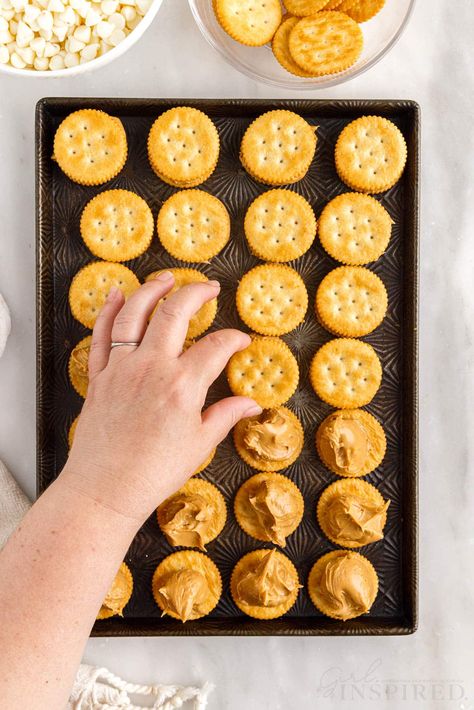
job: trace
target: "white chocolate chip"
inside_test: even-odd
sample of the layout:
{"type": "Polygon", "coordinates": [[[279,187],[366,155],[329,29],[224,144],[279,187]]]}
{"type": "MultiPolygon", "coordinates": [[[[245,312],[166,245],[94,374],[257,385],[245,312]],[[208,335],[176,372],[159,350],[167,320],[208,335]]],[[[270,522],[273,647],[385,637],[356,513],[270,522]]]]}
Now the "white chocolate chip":
{"type": "Polygon", "coordinates": [[[116,46],[125,39],[126,35],[124,31],[120,29],[115,29],[112,33],[108,38],[108,43],[113,46],[116,46]]]}
{"type": "Polygon", "coordinates": [[[70,68],[78,65],[80,62],[79,54],[70,52],[67,52],[64,58],[64,63],[67,68],[70,68]]]}
{"type": "Polygon", "coordinates": [[[60,1],[62,0],[49,0],[48,4],[47,9],[50,12],[56,12],[60,13],[65,11],[65,5],[60,1]]]}
{"type": "Polygon", "coordinates": [[[117,11],[119,5],[118,0],[103,0],[101,3],[101,10],[104,14],[105,15],[109,16],[113,14],[117,11]]]}
{"type": "Polygon", "coordinates": [[[46,41],[50,41],[52,39],[53,35],[53,31],[52,29],[46,30],[40,29],[39,32],[39,36],[43,37],[46,41]]]}
{"type": "Polygon", "coordinates": [[[59,53],[60,49],[60,45],[55,43],[48,42],[47,41],[44,49],[43,56],[47,58],[51,58],[59,53]]]}
{"type": "Polygon", "coordinates": [[[10,62],[13,67],[18,69],[22,69],[26,68],[26,64],[23,59],[19,56],[17,52],[13,52],[10,58],[10,62]]]}
{"type": "Polygon", "coordinates": [[[79,25],[75,30],[73,36],[78,40],[87,44],[90,42],[91,34],[91,28],[84,25],[79,25]]]}
{"type": "Polygon", "coordinates": [[[4,45],[8,45],[9,43],[13,41],[14,37],[13,36],[9,31],[9,29],[5,29],[7,30],[0,30],[0,44],[4,45]]]}
{"type": "Polygon", "coordinates": [[[41,30],[47,31],[51,31],[53,26],[53,17],[51,13],[45,10],[40,13],[37,19],[37,23],[41,30]]]}
{"type": "Polygon", "coordinates": [[[108,21],[112,23],[117,29],[119,29],[123,30],[125,26],[125,18],[119,13],[115,13],[108,17],[108,21]]]}
{"type": "Polygon", "coordinates": [[[68,37],[65,42],[65,48],[66,52],[71,53],[77,53],[81,51],[85,47],[85,43],[78,40],[74,37],[68,37]]]}
{"type": "Polygon", "coordinates": [[[44,71],[48,70],[49,65],[49,61],[47,58],[43,57],[36,57],[33,65],[36,70],[40,71],[44,71]]]}
{"type": "Polygon", "coordinates": [[[90,27],[94,26],[98,24],[101,18],[99,12],[98,12],[94,9],[90,9],[87,14],[86,18],[85,19],[85,24],[90,27]]]}
{"type": "Polygon", "coordinates": [[[65,67],[64,61],[63,57],[58,54],[57,54],[51,58],[49,64],[49,68],[54,71],[57,70],[64,69],[65,67]]]}
{"type": "Polygon", "coordinates": [[[115,28],[113,24],[109,22],[105,21],[101,21],[96,25],[97,32],[97,36],[102,39],[106,39],[110,37],[113,32],[115,28]]]}
{"type": "Polygon", "coordinates": [[[127,24],[135,19],[137,15],[136,9],[130,6],[126,6],[121,9],[120,13],[124,18],[127,24]]]}
{"type": "Polygon", "coordinates": [[[23,48],[27,47],[34,38],[34,32],[25,22],[21,21],[18,24],[16,36],[16,43],[19,48],[23,48]]]}
{"type": "Polygon", "coordinates": [[[46,44],[44,38],[39,37],[35,37],[30,44],[31,49],[35,52],[37,58],[43,58],[46,44]]]}
{"type": "Polygon", "coordinates": [[[145,15],[146,13],[149,9],[151,5],[151,0],[137,0],[136,3],[138,12],[142,15],[145,15]]]}
{"type": "Polygon", "coordinates": [[[99,49],[99,43],[94,43],[86,46],[80,53],[81,61],[90,61],[96,57],[98,53],[99,49]]]}
{"type": "Polygon", "coordinates": [[[25,47],[23,48],[18,48],[17,51],[18,55],[22,58],[26,65],[32,66],[34,61],[35,55],[33,50],[29,47],[25,47]]]}

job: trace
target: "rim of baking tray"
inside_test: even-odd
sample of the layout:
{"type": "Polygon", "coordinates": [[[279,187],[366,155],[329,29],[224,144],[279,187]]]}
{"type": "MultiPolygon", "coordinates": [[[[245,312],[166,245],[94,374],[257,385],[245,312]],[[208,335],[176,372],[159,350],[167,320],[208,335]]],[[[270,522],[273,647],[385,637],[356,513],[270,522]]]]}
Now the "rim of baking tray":
{"type": "Polygon", "coordinates": [[[39,71],[34,69],[19,69],[6,64],[0,64],[0,72],[9,75],[26,78],[55,78],[70,77],[74,75],[82,74],[95,69],[101,68],[123,54],[133,45],[134,45],[149,27],[156,16],[162,4],[163,0],[153,0],[148,10],[134,29],[126,36],[124,40],[104,54],[96,58],[73,67],[56,70],[39,71]]]}
{"type": "Polygon", "coordinates": [[[195,0],[187,0],[194,18],[204,38],[224,59],[230,65],[253,80],[282,88],[298,90],[318,90],[341,84],[360,76],[378,63],[396,44],[405,30],[413,12],[416,0],[411,0],[399,29],[383,49],[378,52],[371,60],[352,73],[350,69],[327,77],[321,77],[322,80],[317,83],[312,80],[295,77],[291,80],[277,79],[262,75],[245,65],[238,59],[231,58],[226,51],[210,34],[202,19],[195,0]]]}

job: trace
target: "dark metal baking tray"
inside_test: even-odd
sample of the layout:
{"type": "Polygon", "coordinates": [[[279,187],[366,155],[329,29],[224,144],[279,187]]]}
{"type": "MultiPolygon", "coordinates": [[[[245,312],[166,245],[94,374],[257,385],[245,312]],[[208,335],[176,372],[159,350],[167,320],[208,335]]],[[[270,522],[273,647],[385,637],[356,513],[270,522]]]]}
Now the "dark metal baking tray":
{"type": "MultiPolygon", "coordinates": [[[[294,607],[283,617],[273,621],[257,621],[247,618],[235,607],[228,590],[230,573],[237,560],[247,551],[264,546],[243,533],[233,516],[233,498],[241,483],[254,472],[236,455],[230,436],[220,445],[214,461],[202,475],[222,490],[228,505],[228,520],[222,534],[208,546],[208,553],[221,571],[225,590],[216,609],[204,619],[184,624],[161,616],[151,595],[151,578],[156,565],[174,549],[167,544],[152,515],[135,537],[126,558],[135,579],[134,593],[123,616],[96,623],[93,635],[372,635],[413,633],[417,624],[417,280],[419,173],[419,107],[412,101],[250,100],[199,100],[47,98],[38,102],[36,116],[37,242],[37,475],[39,494],[56,477],[67,459],[67,430],[83,404],[68,381],[67,364],[71,349],[88,331],[70,314],[67,295],[72,276],[93,258],[79,236],[80,213],[90,198],[107,187],[128,188],[143,196],[156,215],[161,204],[175,190],[157,179],[147,162],[146,137],[154,118],[173,105],[193,105],[207,113],[217,125],[222,143],[218,167],[202,187],[223,200],[232,216],[232,240],[212,262],[198,265],[209,277],[219,279],[222,285],[218,315],[212,328],[242,326],[234,306],[235,288],[241,275],[258,262],[247,249],[243,233],[243,218],[250,201],[267,188],[251,179],[239,162],[239,145],[245,128],[257,115],[275,108],[294,110],[319,127],[316,157],[306,178],[291,187],[308,199],[318,215],[329,199],[347,190],[336,174],[333,157],[335,140],[345,124],[366,113],[386,116],[400,127],[408,144],[408,167],[398,184],[379,198],[394,220],[393,234],[387,253],[370,267],[385,281],[389,296],[389,311],[381,326],[366,338],[375,348],[383,364],[383,386],[367,408],[384,424],[388,442],[387,454],[381,466],[366,478],[391,500],[384,540],[360,549],[374,565],[380,578],[380,592],[369,614],[345,623],[324,618],[314,607],[303,588],[294,607]],[[85,187],[70,182],[51,159],[54,133],[59,123],[69,113],[80,108],[100,108],[122,119],[128,136],[129,158],[120,175],[103,187],[85,187]]],[[[315,429],[331,409],[314,395],[308,380],[308,363],[318,347],[332,337],[316,321],[312,305],[315,291],[323,276],[337,265],[316,242],[308,253],[293,263],[306,282],[311,302],[304,323],[284,338],[296,355],[302,372],[299,388],[289,403],[305,425],[305,447],[299,460],[284,472],[300,487],[306,501],[303,522],[289,540],[285,551],[297,567],[303,584],[315,559],[335,547],[324,537],[316,522],[315,505],[322,490],[336,478],[319,461],[314,444],[315,429]]],[[[179,264],[164,251],[155,237],[147,253],[128,263],[142,281],[150,271],[179,264]]],[[[223,376],[210,392],[210,402],[229,393],[223,376]]]]}

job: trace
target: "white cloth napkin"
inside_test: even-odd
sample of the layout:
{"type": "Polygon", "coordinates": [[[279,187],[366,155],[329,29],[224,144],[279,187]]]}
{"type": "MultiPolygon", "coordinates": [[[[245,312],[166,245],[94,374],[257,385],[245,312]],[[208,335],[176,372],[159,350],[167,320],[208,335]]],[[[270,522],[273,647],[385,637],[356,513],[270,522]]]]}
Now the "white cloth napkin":
{"type": "MultiPolygon", "coordinates": [[[[148,686],[131,684],[114,675],[107,669],[82,664],[79,668],[66,710],[141,710],[152,707],[156,710],[174,710],[178,708],[191,707],[195,710],[205,710],[208,697],[214,686],[206,682],[201,688],[159,684],[148,686]],[[153,704],[145,706],[134,704],[130,696],[136,697],[139,703],[139,696],[153,698],[153,704]]],[[[0,459],[0,550],[10,536],[30,507],[31,503],[16,482],[3,462],[0,459]]],[[[11,324],[8,308],[0,293],[0,358],[3,352],[10,332],[11,324]]]]}

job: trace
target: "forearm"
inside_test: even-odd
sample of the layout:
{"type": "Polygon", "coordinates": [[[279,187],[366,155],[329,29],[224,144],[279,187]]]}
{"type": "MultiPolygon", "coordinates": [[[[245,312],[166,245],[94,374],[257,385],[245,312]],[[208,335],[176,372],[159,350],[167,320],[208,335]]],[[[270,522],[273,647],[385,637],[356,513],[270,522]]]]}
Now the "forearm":
{"type": "Polygon", "coordinates": [[[0,606],[2,617],[0,628],[0,695],[3,705],[11,710],[35,709],[62,710],[65,706],[82,653],[99,608],[136,531],[137,523],[70,489],[60,477],[36,503],[0,554],[0,606]]]}

